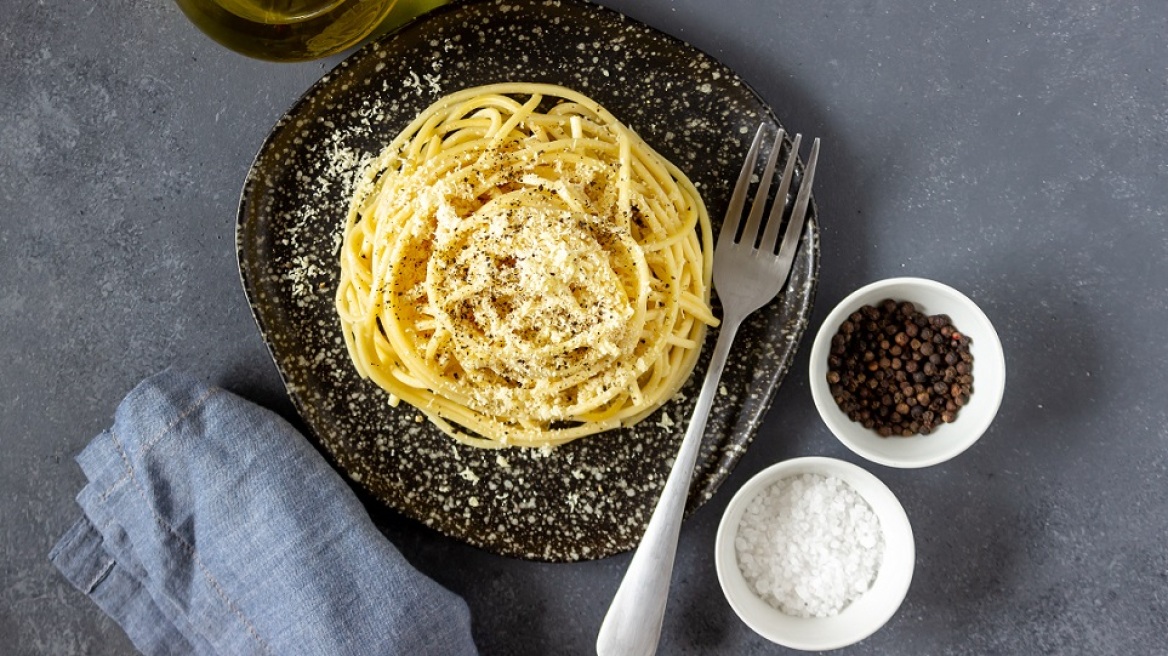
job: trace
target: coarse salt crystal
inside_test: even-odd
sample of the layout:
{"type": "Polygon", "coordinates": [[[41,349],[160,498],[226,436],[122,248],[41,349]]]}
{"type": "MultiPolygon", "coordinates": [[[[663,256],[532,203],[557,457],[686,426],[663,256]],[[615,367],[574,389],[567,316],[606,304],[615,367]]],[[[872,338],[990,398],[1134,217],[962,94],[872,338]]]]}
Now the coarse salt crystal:
{"type": "Polygon", "coordinates": [[[884,545],[878,518],[865,501],[849,486],[838,478],[813,474],[803,474],[782,479],[760,492],[747,506],[740,521],[734,543],[739,567],[750,588],[772,606],[789,615],[801,617],[824,617],[836,615],[872,586],[882,561],[884,545]]]}

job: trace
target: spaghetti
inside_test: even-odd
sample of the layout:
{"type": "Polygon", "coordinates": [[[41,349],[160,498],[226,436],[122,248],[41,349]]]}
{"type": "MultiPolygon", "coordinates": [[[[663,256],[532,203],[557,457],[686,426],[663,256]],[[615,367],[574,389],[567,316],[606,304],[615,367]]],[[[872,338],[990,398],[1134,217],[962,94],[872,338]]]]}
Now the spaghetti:
{"type": "Polygon", "coordinates": [[[343,236],[336,303],[347,348],[357,370],[389,393],[391,404],[404,399],[458,441],[482,447],[554,445],[642,420],[674,395],[692,372],[707,326],[718,323],[709,307],[712,229],[700,196],[688,178],[594,101],[572,90],[552,85],[513,83],[470,88],[443,98],[424,111],[365,169],[352,201],[343,236]]]}

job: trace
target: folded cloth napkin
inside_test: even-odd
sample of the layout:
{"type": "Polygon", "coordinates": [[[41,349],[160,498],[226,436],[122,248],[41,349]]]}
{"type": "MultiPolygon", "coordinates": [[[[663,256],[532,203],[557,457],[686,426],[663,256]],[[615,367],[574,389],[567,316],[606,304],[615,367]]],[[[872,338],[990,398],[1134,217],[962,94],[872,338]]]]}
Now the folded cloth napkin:
{"type": "Polygon", "coordinates": [[[469,611],[464,601],[412,568],[372,523],[358,499],[318,453],[295,429],[275,414],[220,389],[206,386],[189,376],[170,369],[139,384],[118,407],[113,427],[97,436],[76,458],[89,481],[77,498],[84,515],[60,540],[49,556],[59,570],[123,628],[138,649],[147,654],[294,654],[338,656],[349,654],[456,655],[477,653],[471,637],[469,611]]]}

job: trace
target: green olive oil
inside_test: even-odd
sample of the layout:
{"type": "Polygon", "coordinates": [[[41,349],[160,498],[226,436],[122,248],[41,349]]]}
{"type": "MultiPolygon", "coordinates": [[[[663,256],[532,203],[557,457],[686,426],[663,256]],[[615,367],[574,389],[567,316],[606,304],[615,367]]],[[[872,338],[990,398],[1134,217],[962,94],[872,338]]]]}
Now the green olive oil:
{"type": "Polygon", "coordinates": [[[175,0],[180,8],[197,27],[220,44],[251,57],[277,61],[301,61],[321,58],[354,46],[368,36],[385,20],[397,0],[175,0]]]}

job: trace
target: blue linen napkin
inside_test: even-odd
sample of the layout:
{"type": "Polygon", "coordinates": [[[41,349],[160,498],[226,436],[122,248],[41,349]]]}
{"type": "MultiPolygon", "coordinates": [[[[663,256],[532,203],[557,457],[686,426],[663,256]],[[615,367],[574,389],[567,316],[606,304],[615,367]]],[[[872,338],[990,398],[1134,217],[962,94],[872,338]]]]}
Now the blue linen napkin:
{"type": "Polygon", "coordinates": [[[270,411],[170,369],[139,384],[118,407],[113,426],[96,437],[76,458],[89,481],[77,498],[84,514],[62,537],[49,556],[65,577],[122,626],[137,648],[146,654],[294,654],[340,656],[349,654],[456,655],[475,654],[466,602],[415,570],[373,525],[358,499],[325,460],[292,426],[270,411]]]}

